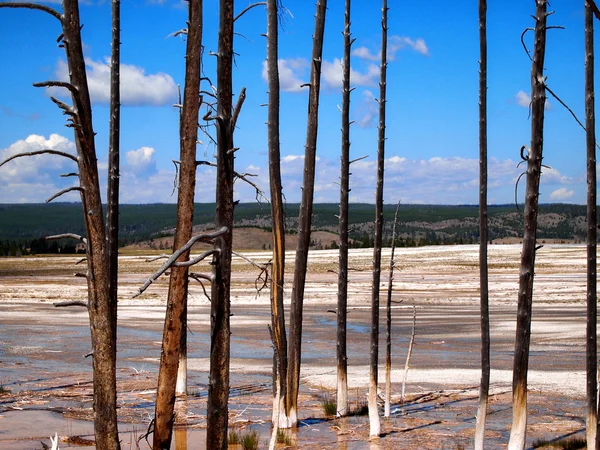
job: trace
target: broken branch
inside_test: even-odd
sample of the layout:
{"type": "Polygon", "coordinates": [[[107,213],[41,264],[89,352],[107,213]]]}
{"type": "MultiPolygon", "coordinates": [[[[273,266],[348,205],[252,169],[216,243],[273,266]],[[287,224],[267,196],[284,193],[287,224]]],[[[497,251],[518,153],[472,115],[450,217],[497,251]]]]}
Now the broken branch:
{"type": "Polygon", "coordinates": [[[20,157],[33,156],[44,154],[50,154],[65,157],[74,161],[78,163],[77,157],[68,153],[56,150],[46,149],[47,150],[42,150],[30,152],[27,152],[16,154],[6,159],[0,163],[0,168],[7,163],[12,160],[20,157]]]}
{"type": "Polygon", "coordinates": [[[55,194],[53,196],[46,200],[46,203],[49,203],[55,199],[69,192],[77,190],[78,191],[83,192],[83,188],[75,186],[74,187],[70,187],[62,190],[55,194]]]}
{"type": "Polygon", "coordinates": [[[172,266],[181,255],[190,250],[193,245],[198,242],[209,242],[229,232],[228,227],[223,227],[211,233],[201,234],[194,236],[183,246],[171,255],[165,263],[149,278],[133,297],[134,299],[140,295],[170,267],[172,266]]]}
{"type": "Polygon", "coordinates": [[[22,2],[0,2],[0,8],[4,7],[9,8],[19,8],[34,9],[42,11],[47,13],[51,15],[57,19],[62,22],[62,15],[56,10],[47,6],[39,4],[34,3],[22,2]]]}

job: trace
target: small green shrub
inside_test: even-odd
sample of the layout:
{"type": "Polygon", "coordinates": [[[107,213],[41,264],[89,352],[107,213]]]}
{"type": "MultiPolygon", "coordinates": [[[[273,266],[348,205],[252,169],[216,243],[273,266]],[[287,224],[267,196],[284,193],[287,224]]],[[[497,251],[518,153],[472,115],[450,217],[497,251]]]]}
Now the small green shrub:
{"type": "Polygon", "coordinates": [[[329,417],[331,416],[335,416],[337,413],[337,404],[335,400],[330,396],[328,395],[322,399],[321,403],[323,410],[324,414],[329,417]]]}
{"type": "Polygon", "coordinates": [[[228,438],[228,444],[231,445],[238,445],[242,442],[241,441],[239,432],[234,429],[233,429],[229,431],[228,438]]]}
{"type": "Polygon", "coordinates": [[[259,442],[259,435],[257,431],[253,430],[242,434],[241,439],[241,445],[243,450],[257,450],[259,442]]]}

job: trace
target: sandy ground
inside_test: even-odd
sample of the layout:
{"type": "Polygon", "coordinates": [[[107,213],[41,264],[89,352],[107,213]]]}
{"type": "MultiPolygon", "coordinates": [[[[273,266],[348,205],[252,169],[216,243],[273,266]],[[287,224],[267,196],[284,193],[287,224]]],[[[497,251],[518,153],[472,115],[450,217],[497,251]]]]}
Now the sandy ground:
{"type": "MultiPolygon", "coordinates": [[[[300,448],[462,448],[471,444],[480,375],[479,367],[478,246],[452,246],[397,249],[392,336],[394,367],[392,374],[394,404],[392,418],[383,423],[384,437],[367,445],[368,423],[364,417],[324,421],[321,401],[334,393],[335,380],[335,308],[337,289],[337,250],[316,251],[309,254],[309,275],[306,289],[300,411],[304,424],[290,439],[300,448]],[[413,322],[416,313],[416,338],[406,382],[406,404],[399,404],[404,365],[413,322]]],[[[87,314],[83,308],[54,308],[53,302],[86,299],[85,281],[72,275],[85,269],[72,257],[0,258],[0,383],[7,392],[0,396],[0,449],[41,449],[40,440],[49,443],[48,435],[91,437],[91,361],[83,357],[90,350],[87,314]]],[[[545,245],[537,254],[529,383],[529,444],[540,438],[552,439],[584,430],[585,362],[585,246],[545,245]]],[[[124,448],[136,448],[135,439],[144,433],[151,418],[168,279],[163,276],[138,298],[132,296],[161,263],[138,256],[120,257],[118,384],[124,448]]],[[[231,426],[257,429],[265,439],[270,415],[270,377],[272,352],[267,327],[270,321],[268,292],[256,293],[256,270],[240,258],[235,259],[232,292],[231,426]]],[[[492,393],[486,448],[505,448],[511,420],[510,400],[520,245],[493,245],[489,250],[492,351],[492,393]]],[[[179,416],[187,427],[178,431],[178,448],[202,448],[208,364],[209,304],[198,283],[191,286],[189,326],[189,395],[179,416]]],[[[369,371],[369,340],[371,268],[372,251],[352,250],[350,256],[348,352],[350,397],[354,405],[364,402],[369,371]]],[[[382,309],[380,361],[384,361],[385,314],[382,309]]],[[[260,263],[271,257],[265,252],[245,254],[260,263]]],[[[288,273],[292,271],[293,253],[287,253],[288,273]]],[[[208,271],[208,265],[194,268],[194,272],[208,271]]],[[[384,265],[389,265],[389,252],[384,252],[384,265]]],[[[381,292],[387,292],[387,275],[381,292]]],[[[75,445],[64,441],[63,448],[75,445]]],[[[291,289],[291,277],[285,288],[291,289]]]]}

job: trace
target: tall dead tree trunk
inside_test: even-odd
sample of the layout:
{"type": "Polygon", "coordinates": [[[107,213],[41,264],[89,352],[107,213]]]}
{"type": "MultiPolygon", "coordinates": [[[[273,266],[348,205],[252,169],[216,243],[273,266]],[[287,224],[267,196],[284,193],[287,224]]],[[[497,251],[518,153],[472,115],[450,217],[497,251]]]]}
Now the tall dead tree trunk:
{"type": "Polygon", "coordinates": [[[400,205],[400,201],[398,201],[393,224],[391,251],[389,270],[389,279],[387,293],[386,316],[386,361],[385,386],[384,417],[390,417],[391,409],[391,382],[392,360],[391,354],[392,346],[391,340],[392,328],[392,301],[395,261],[396,235],[398,217],[400,205]]]}
{"type": "Polygon", "coordinates": [[[316,150],[321,69],[324,30],[327,4],[327,0],[318,0],[313,40],[309,94],[307,128],[302,195],[299,215],[298,238],[296,250],[294,274],[290,313],[290,329],[288,359],[287,387],[285,418],[279,419],[288,423],[280,425],[287,427],[295,427],[298,421],[297,410],[301,356],[302,322],[304,292],[306,279],[308,252],[310,244],[315,173],[316,150]]]}
{"type": "Polygon", "coordinates": [[[285,240],[285,229],[280,166],[280,136],[279,132],[280,116],[280,88],[278,66],[278,32],[279,0],[267,0],[267,58],[269,93],[268,114],[268,123],[269,169],[272,227],[273,253],[271,283],[271,291],[272,337],[275,355],[274,366],[274,427],[278,426],[280,411],[285,411],[287,364],[287,341],[285,328],[284,305],[285,240]]]}
{"type": "Polygon", "coordinates": [[[544,75],[544,65],[546,41],[547,0],[536,0],[534,47],[531,74],[531,147],[527,158],[526,187],[526,194],[524,212],[524,230],[519,282],[517,321],[513,373],[513,418],[509,446],[509,450],[520,450],[525,449],[527,417],[527,380],[531,326],[533,287],[535,263],[539,190],[542,160],[544,113],[546,94],[544,75]]]}
{"type": "Polygon", "coordinates": [[[226,227],[228,232],[216,240],[215,247],[219,252],[214,264],[211,298],[211,338],[209,379],[207,409],[207,449],[227,449],[230,349],[230,293],[232,246],[232,234],[234,214],[233,188],[234,182],[234,158],[232,108],[232,75],[234,20],[234,0],[220,0],[220,16],[217,64],[217,162],[215,227],[226,227]]]}
{"type": "Polygon", "coordinates": [[[119,196],[120,161],[120,44],[120,0],[112,0],[112,46],[111,63],[109,137],[107,221],[107,239],[109,282],[109,293],[111,301],[111,306],[114,336],[113,340],[117,342],[117,308],[118,286],[118,260],[119,196]]]}
{"type": "MultiPolygon", "coordinates": [[[[174,242],[174,250],[181,248],[191,239],[194,210],[194,195],[196,179],[196,151],[200,102],[199,99],[201,68],[202,30],[202,0],[189,0],[188,5],[188,25],[186,55],[186,68],[184,94],[180,127],[180,166],[179,170],[177,220],[174,242]]],[[[153,450],[169,449],[172,437],[178,368],[181,351],[181,335],[186,332],[185,324],[188,290],[188,267],[173,266],[171,270],[159,373],[155,414],[155,424],[153,450]]],[[[189,249],[179,257],[177,261],[188,261],[190,253],[189,249]]]]}
{"type": "Polygon", "coordinates": [[[338,289],[337,316],[337,390],[336,403],[338,416],[345,416],[348,412],[348,388],[346,336],[347,330],[348,252],[349,241],[348,234],[349,185],[350,151],[350,89],[351,37],[350,26],[351,0],[346,0],[345,5],[344,46],[343,69],[342,106],[342,138],[341,161],[339,230],[340,239],[339,250],[338,289]]]}
{"type": "MultiPolygon", "coordinates": [[[[78,166],[79,187],[69,187],[50,198],[49,201],[65,193],[77,190],[81,196],[87,240],[87,264],[88,310],[90,322],[93,368],[94,414],[94,428],[97,448],[112,450],[120,448],[118,435],[116,405],[116,323],[109,288],[109,278],[106,233],[100,193],[92,118],[92,113],[80,32],[81,28],[77,0],[62,0],[63,14],[48,6],[30,3],[2,2],[0,7],[37,9],[46,12],[60,21],[62,28],[61,40],[65,48],[69,73],[69,82],[49,81],[35,84],[39,87],[58,87],[68,89],[71,94],[73,105],[71,106],[57,99],[51,98],[68,118],[69,124],[74,130],[77,157],[62,152],[51,150],[42,150],[33,154],[55,154],[75,160],[78,166]]],[[[0,166],[17,157],[32,155],[29,153],[16,155],[2,162],[0,166]]]]}
{"type": "Polygon", "coordinates": [[[487,204],[487,35],[486,31],[487,13],[487,0],[479,0],[480,63],[479,84],[479,133],[480,167],[479,216],[480,242],[479,266],[480,272],[480,312],[481,334],[481,378],[474,444],[475,450],[483,450],[490,380],[490,339],[489,316],[488,279],[488,265],[487,261],[488,247],[487,204]]]}
{"type": "Polygon", "coordinates": [[[379,414],[377,402],[379,341],[379,322],[381,263],[381,256],[383,225],[383,196],[385,151],[386,101],[387,53],[387,33],[388,29],[387,20],[388,11],[387,0],[382,1],[382,33],[379,111],[378,144],[377,171],[377,181],[375,205],[376,209],[374,246],[373,255],[373,279],[371,304],[372,314],[371,319],[370,378],[368,400],[368,406],[370,429],[370,437],[379,436],[381,431],[379,414]]]}
{"type": "Polygon", "coordinates": [[[587,405],[586,428],[587,447],[591,449],[598,449],[598,386],[597,339],[597,198],[595,115],[594,69],[594,34],[593,12],[588,0],[585,0],[585,92],[586,126],[587,170],[587,337],[586,341],[587,377],[587,405]]]}

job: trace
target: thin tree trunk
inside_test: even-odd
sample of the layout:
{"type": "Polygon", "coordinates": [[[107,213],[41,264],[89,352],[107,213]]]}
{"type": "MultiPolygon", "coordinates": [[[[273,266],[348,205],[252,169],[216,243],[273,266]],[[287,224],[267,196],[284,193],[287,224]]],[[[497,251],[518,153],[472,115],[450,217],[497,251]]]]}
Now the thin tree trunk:
{"type": "MultiPolygon", "coordinates": [[[[109,292],[111,305],[113,328],[113,341],[117,342],[117,313],[118,283],[118,265],[119,191],[120,165],[120,43],[120,0],[112,0],[112,39],[111,72],[109,134],[108,188],[107,227],[108,227],[107,238],[109,281],[109,292]]],[[[116,359],[116,352],[114,358],[116,359]]]]}
{"type": "Polygon", "coordinates": [[[286,427],[296,427],[298,419],[297,412],[300,367],[301,363],[302,318],[303,310],[304,291],[306,279],[307,262],[311,231],[314,187],[320,84],[324,30],[327,4],[327,0],[318,0],[313,40],[309,94],[307,128],[302,195],[299,216],[298,238],[296,250],[295,264],[290,313],[290,333],[289,340],[286,405],[285,416],[287,422],[286,427]]]}
{"type": "Polygon", "coordinates": [[[220,0],[220,17],[217,68],[217,163],[215,224],[217,228],[226,227],[228,232],[216,240],[215,247],[220,251],[214,267],[211,297],[211,338],[209,380],[207,408],[207,449],[227,449],[227,441],[230,353],[230,293],[232,246],[232,234],[234,214],[233,189],[234,177],[234,165],[232,113],[232,75],[234,20],[234,0],[220,0]]]}
{"type": "Polygon", "coordinates": [[[479,0],[480,61],[479,98],[479,132],[480,166],[479,217],[480,241],[480,253],[479,257],[480,269],[480,309],[481,331],[481,378],[474,444],[475,450],[483,450],[490,381],[490,340],[489,317],[487,245],[488,244],[487,207],[487,35],[486,31],[487,11],[487,0],[479,0]]]}
{"type": "Polygon", "coordinates": [[[544,110],[546,98],[543,69],[545,56],[547,11],[547,0],[536,0],[534,47],[531,75],[531,146],[527,162],[526,186],[526,194],[524,212],[524,231],[519,284],[517,322],[513,374],[513,418],[509,446],[509,450],[520,450],[525,449],[527,417],[527,376],[528,370],[535,260],[539,190],[543,147],[544,110]]]}
{"type": "Polygon", "coordinates": [[[75,128],[80,184],[83,190],[81,195],[88,241],[87,249],[88,269],[88,306],[93,356],[94,423],[96,447],[111,450],[120,448],[118,436],[116,406],[116,351],[114,314],[108,287],[109,276],[107,258],[106,238],[98,176],[91,107],[81,40],[78,2],[74,0],[64,0],[62,21],[63,29],[63,39],[66,51],[71,83],[77,92],[72,98],[79,126],[75,128]]]}
{"type": "Polygon", "coordinates": [[[343,66],[342,109],[342,138],[341,161],[339,230],[340,239],[339,250],[337,322],[337,395],[336,399],[337,415],[344,417],[348,412],[347,351],[346,347],[347,319],[348,250],[348,205],[349,201],[350,135],[350,79],[351,45],[352,44],[350,26],[351,0],[346,0],[345,5],[344,47],[343,66]]]}
{"type": "MultiPolygon", "coordinates": [[[[194,195],[196,179],[196,157],[197,127],[200,103],[198,97],[200,86],[202,35],[202,0],[190,0],[189,5],[189,12],[186,57],[186,70],[183,105],[180,127],[180,163],[178,189],[177,221],[174,242],[174,250],[180,249],[191,238],[194,212],[194,195]]],[[[158,381],[155,415],[155,424],[153,450],[169,449],[172,437],[178,368],[181,351],[181,335],[186,332],[185,319],[188,290],[188,267],[173,266],[171,270],[158,381]]],[[[179,261],[188,261],[189,251],[180,256],[179,261]]]]}
{"type": "Polygon", "coordinates": [[[392,299],[395,262],[396,232],[400,202],[399,200],[396,210],[394,218],[392,237],[391,253],[389,269],[389,280],[387,293],[386,316],[386,369],[385,392],[384,417],[390,417],[391,401],[391,369],[392,365],[391,352],[392,347],[391,342],[392,314],[392,299]]]}
{"type": "Polygon", "coordinates": [[[416,332],[416,307],[413,303],[413,319],[411,335],[408,348],[407,355],[405,362],[404,372],[403,376],[401,392],[401,405],[404,406],[405,400],[405,392],[406,382],[410,365],[410,360],[412,355],[414,344],[416,332]]]}
{"type": "Polygon", "coordinates": [[[280,91],[278,65],[278,22],[279,0],[267,0],[267,56],[269,91],[268,122],[269,166],[271,206],[273,251],[271,285],[272,337],[275,355],[274,374],[275,387],[274,406],[274,426],[277,427],[280,413],[285,411],[285,404],[287,364],[287,341],[285,328],[284,305],[285,238],[285,230],[280,167],[280,137],[279,133],[280,113],[280,91]]]}
{"type": "Polygon", "coordinates": [[[588,448],[599,449],[598,436],[598,395],[597,330],[597,216],[596,207],[597,197],[596,166],[595,105],[594,78],[594,18],[590,5],[585,0],[585,89],[586,123],[587,171],[587,300],[587,344],[586,349],[587,365],[587,401],[586,434],[588,448]]]}
{"type": "Polygon", "coordinates": [[[382,32],[379,113],[378,146],[376,199],[375,203],[376,209],[373,263],[373,277],[371,307],[372,311],[371,332],[370,369],[370,379],[368,399],[368,406],[371,437],[379,436],[381,432],[380,418],[377,404],[379,339],[379,320],[381,264],[381,254],[383,227],[383,197],[385,150],[386,102],[387,49],[387,33],[388,29],[387,20],[388,9],[386,0],[382,1],[382,32]]]}

